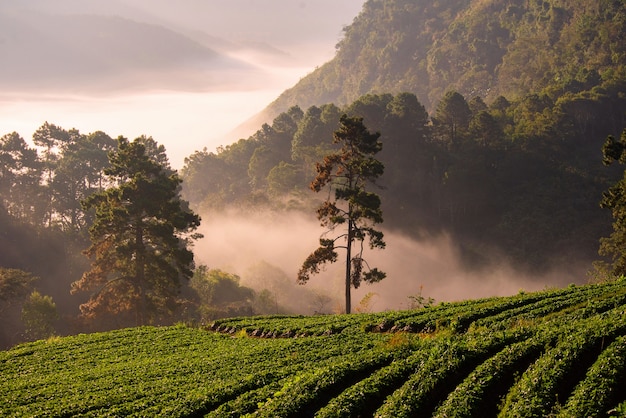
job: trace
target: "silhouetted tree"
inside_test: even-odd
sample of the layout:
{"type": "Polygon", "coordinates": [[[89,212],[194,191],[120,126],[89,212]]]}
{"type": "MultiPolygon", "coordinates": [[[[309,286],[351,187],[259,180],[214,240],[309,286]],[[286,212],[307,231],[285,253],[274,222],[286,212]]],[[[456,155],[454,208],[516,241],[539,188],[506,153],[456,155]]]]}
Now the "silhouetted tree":
{"type": "Polygon", "coordinates": [[[115,150],[117,142],[101,131],[88,135],[83,135],[74,129],[68,132],[69,140],[63,144],[62,151],[59,156],[50,186],[52,190],[53,198],[52,206],[56,224],[63,230],[73,232],[86,231],[88,224],[92,221],[86,212],[82,210],[80,202],[93,193],[103,188],[103,171],[108,165],[108,153],[115,150]]]}
{"type": "Polygon", "coordinates": [[[334,142],[341,145],[340,151],[326,156],[322,162],[317,164],[317,175],[310,186],[313,191],[318,192],[328,185],[334,192],[334,197],[330,196],[319,208],[317,212],[321,224],[331,232],[339,226],[345,227],[345,232],[333,238],[320,238],[320,247],[308,256],[298,274],[298,283],[305,284],[309,279],[311,274],[319,273],[320,266],[328,262],[333,263],[338,259],[337,249],[342,248],[346,250],[345,293],[346,313],[351,312],[351,287],[358,288],[362,282],[377,282],[385,278],[385,273],[375,268],[370,268],[363,258],[364,241],[367,237],[371,248],[385,248],[383,233],[373,228],[373,225],[383,222],[380,197],[376,194],[366,191],[366,185],[373,182],[384,173],[384,164],[372,157],[382,149],[382,143],[378,141],[380,133],[370,133],[364,125],[362,118],[343,115],[340,120],[341,126],[334,134],[334,142]],[[345,246],[337,245],[340,239],[345,239],[345,246]],[[355,249],[353,244],[361,245],[355,249]]]}
{"type": "Polygon", "coordinates": [[[29,221],[34,224],[42,219],[36,219],[35,213],[40,191],[41,166],[36,149],[30,147],[18,133],[14,132],[0,137],[0,201],[11,215],[17,218],[29,221]]]}
{"type": "Polygon", "coordinates": [[[444,96],[437,106],[436,112],[433,121],[434,128],[440,139],[452,145],[455,145],[460,135],[467,130],[471,117],[471,110],[464,97],[456,91],[449,91],[444,96]]]}
{"type": "Polygon", "coordinates": [[[42,126],[35,131],[32,138],[35,145],[43,149],[42,153],[43,175],[42,196],[41,201],[46,203],[40,205],[42,213],[41,217],[44,221],[46,226],[52,226],[53,214],[53,193],[52,182],[59,158],[60,149],[70,141],[70,133],[58,126],[45,122],[42,126]]]}
{"type": "MultiPolygon", "coordinates": [[[[605,192],[603,194],[600,204],[601,208],[607,208],[611,210],[613,217],[613,233],[608,237],[601,238],[600,243],[599,254],[603,256],[608,256],[612,258],[612,263],[607,270],[614,275],[626,275],[626,172],[625,170],[623,178],[605,192]]],[[[617,140],[612,136],[608,136],[602,148],[603,156],[603,164],[608,165],[616,161],[622,164],[626,163],[626,129],[624,129],[619,140],[617,140]]]]}

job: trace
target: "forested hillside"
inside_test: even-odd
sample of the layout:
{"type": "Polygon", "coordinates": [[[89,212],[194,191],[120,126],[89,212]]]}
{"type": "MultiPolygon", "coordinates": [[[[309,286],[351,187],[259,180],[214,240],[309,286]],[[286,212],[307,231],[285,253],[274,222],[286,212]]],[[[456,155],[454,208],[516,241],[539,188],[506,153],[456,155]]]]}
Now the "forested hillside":
{"type": "Polygon", "coordinates": [[[186,198],[202,209],[257,205],[310,208],[308,185],[315,173],[314,165],[331,146],[332,133],[342,112],[363,117],[368,129],[382,133],[385,173],[380,182],[386,227],[399,229],[416,238],[450,232],[471,265],[496,260],[512,260],[518,267],[541,269],[573,259],[590,261],[595,258],[599,239],[610,231],[610,214],[597,207],[604,190],[620,176],[619,169],[602,166],[601,146],[607,135],[619,136],[626,123],[626,49],[624,39],[626,6],[620,1],[563,2],[559,1],[447,1],[369,0],[339,42],[336,57],[306,77],[267,108],[262,117],[275,116],[272,123],[263,125],[254,135],[212,152],[200,151],[189,157],[183,171],[186,198]]]}
{"type": "Polygon", "coordinates": [[[345,106],[367,93],[386,93],[413,92],[430,112],[445,92],[452,88],[468,98],[479,94],[487,103],[502,95],[511,100],[547,89],[553,98],[590,89],[605,79],[623,79],[626,60],[626,43],[623,38],[626,19],[623,2],[616,0],[549,0],[487,0],[479,1],[457,0],[427,1],[419,0],[369,0],[350,26],[346,27],[343,39],[338,43],[336,57],[301,80],[297,85],[283,93],[263,114],[271,119],[296,104],[303,108],[330,102],[345,106]]]}
{"type": "Polygon", "coordinates": [[[547,94],[529,96],[512,103],[501,97],[488,106],[477,96],[468,101],[458,93],[449,93],[442,98],[431,118],[414,95],[409,93],[368,95],[343,108],[330,104],[302,109],[294,106],[252,136],[220,149],[215,153],[203,151],[190,156],[182,172],[185,197],[202,212],[234,208],[302,209],[313,214],[313,199],[318,198],[307,188],[315,173],[314,165],[332,146],[332,136],[342,112],[363,117],[369,129],[382,132],[383,151],[379,155],[386,169],[379,182],[386,228],[398,230],[418,239],[450,232],[464,254],[469,267],[507,259],[523,269],[539,270],[575,259],[590,262],[597,258],[598,240],[610,231],[610,213],[598,207],[602,194],[620,175],[618,168],[603,166],[601,147],[607,134],[617,133],[626,108],[626,102],[621,96],[622,86],[598,90],[595,97],[552,100],[547,94]],[[587,108],[585,121],[579,116],[587,108]]]}

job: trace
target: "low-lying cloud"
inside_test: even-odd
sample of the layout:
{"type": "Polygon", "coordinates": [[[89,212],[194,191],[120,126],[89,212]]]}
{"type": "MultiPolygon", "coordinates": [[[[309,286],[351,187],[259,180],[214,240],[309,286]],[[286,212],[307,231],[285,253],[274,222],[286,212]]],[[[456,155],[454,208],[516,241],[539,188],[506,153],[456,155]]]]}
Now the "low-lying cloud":
{"type": "MultiPolygon", "coordinates": [[[[202,233],[206,236],[197,243],[194,251],[197,262],[237,274],[241,277],[242,284],[261,290],[270,287],[279,300],[290,302],[298,313],[311,313],[318,309],[298,302],[298,292],[313,291],[332,297],[326,308],[336,312],[343,310],[343,289],[344,266],[341,252],[339,261],[312,278],[306,286],[297,286],[295,277],[305,258],[315,249],[324,230],[314,216],[297,212],[241,214],[231,213],[203,215],[202,233]],[[282,276],[281,280],[267,276],[267,271],[282,276]],[[259,266],[265,266],[265,274],[259,274],[259,266]]],[[[369,307],[374,311],[405,309],[412,303],[408,296],[420,294],[437,302],[516,294],[520,291],[535,291],[550,287],[560,287],[573,282],[580,283],[586,279],[579,274],[585,269],[572,267],[571,271],[555,270],[551,273],[535,276],[521,273],[506,264],[473,270],[464,267],[456,247],[449,236],[445,235],[419,241],[396,232],[385,231],[387,249],[368,251],[365,257],[368,262],[386,272],[388,277],[380,283],[363,285],[352,294],[353,309],[357,308],[364,296],[370,292],[375,294],[369,307]]]]}

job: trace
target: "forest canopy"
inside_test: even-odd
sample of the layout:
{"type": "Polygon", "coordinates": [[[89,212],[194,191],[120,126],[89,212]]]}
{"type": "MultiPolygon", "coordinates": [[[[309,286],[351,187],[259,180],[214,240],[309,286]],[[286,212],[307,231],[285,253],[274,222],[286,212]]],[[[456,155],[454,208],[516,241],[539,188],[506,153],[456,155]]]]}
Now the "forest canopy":
{"type": "Polygon", "coordinates": [[[271,119],[295,104],[304,108],[331,102],[344,107],[366,94],[412,92],[430,112],[448,90],[455,90],[469,99],[477,95],[490,102],[501,96],[516,100],[530,94],[546,90],[552,97],[579,93],[599,84],[599,80],[619,82],[625,78],[626,44],[622,39],[626,18],[625,4],[619,0],[526,0],[440,1],[408,0],[368,0],[359,15],[344,30],[344,35],[337,45],[335,58],[322,65],[284,93],[263,112],[263,117],[271,119]]]}
{"type": "Polygon", "coordinates": [[[274,122],[264,124],[255,134],[212,152],[199,151],[189,157],[181,174],[185,180],[185,196],[195,207],[213,210],[236,204],[240,207],[261,205],[294,209],[312,205],[304,189],[315,175],[314,163],[332,150],[331,138],[342,113],[362,117],[370,130],[381,132],[384,146],[380,157],[386,168],[381,193],[387,226],[418,238],[449,233],[465,255],[468,265],[479,265],[496,260],[536,271],[571,260],[592,260],[597,258],[598,239],[610,232],[610,215],[598,207],[603,192],[619,178],[618,169],[602,167],[601,142],[609,135],[618,136],[626,124],[626,45],[623,41],[626,24],[626,5],[620,0],[563,1],[515,0],[452,1],[368,0],[336,46],[336,56],[299,81],[253,120],[274,122]]]}
{"type": "Polygon", "coordinates": [[[468,98],[453,90],[443,95],[431,116],[413,93],[366,95],[342,109],[332,103],[303,110],[296,106],[281,114],[250,137],[220,148],[216,152],[198,151],[188,158],[181,174],[184,180],[183,196],[199,211],[218,211],[227,207],[308,210],[316,205],[307,187],[315,174],[315,162],[333,148],[331,131],[337,128],[341,112],[362,118],[370,130],[380,132],[384,150],[379,154],[386,172],[379,182],[387,228],[398,230],[418,239],[443,233],[450,233],[466,257],[467,266],[506,261],[529,271],[541,271],[573,257],[590,261],[597,258],[598,240],[609,232],[610,216],[598,207],[602,192],[619,177],[618,170],[603,167],[601,149],[604,138],[625,123],[626,101],[623,97],[624,85],[612,83],[553,100],[547,93],[527,95],[517,101],[499,97],[488,104],[479,96],[468,98]]]}

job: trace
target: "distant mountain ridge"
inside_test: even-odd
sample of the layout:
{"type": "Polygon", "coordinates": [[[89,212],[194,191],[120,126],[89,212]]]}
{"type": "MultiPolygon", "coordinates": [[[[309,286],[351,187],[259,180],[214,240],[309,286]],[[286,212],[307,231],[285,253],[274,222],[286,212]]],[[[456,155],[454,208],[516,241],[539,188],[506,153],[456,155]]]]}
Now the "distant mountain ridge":
{"type": "Polygon", "coordinates": [[[196,92],[256,89],[279,84],[281,89],[287,87],[275,70],[309,68],[328,59],[332,52],[332,46],[341,34],[341,26],[350,22],[360,9],[364,0],[322,0],[294,2],[290,0],[209,2],[202,0],[183,0],[176,2],[165,0],[26,0],[0,2],[0,50],[5,68],[0,70],[0,88],[5,90],[41,92],[45,90],[99,94],[131,89],[192,91],[196,92]],[[99,50],[117,52],[111,45],[103,45],[96,32],[104,32],[124,39],[113,46],[123,49],[119,55],[113,54],[110,60],[96,54],[99,50]],[[179,44],[182,57],[160,48],[173,43],[179,44]],[[127,50],[137,51],[129,61],[118,60],[128,58],[127,50]],[[89,42],[94,46],[90,50],[76,44],[89,42]],[[148,52],[151,66],[146,67],[144,51],[148,52]],[[124,28],[114,21],[115,15],[125,22],[124,28]],[[146,43],[145,34],[151,34],[152,43],[146,43]],[[164,68],[158,68],[158,62],[164,62],[164,68]],[[84,23],[95,18],[98,22],[84,23]]]}
{"type": "Polygon", "coordinates": [[[3,58],[3,64],[0,68],[0,87],[7,89],[49,88],[96,89],[151,87],[195,90],[204,88],[228,85],[229,81],[223,74],[229,74],[233,82],[244,73],[262,76],[262,71],[251,65],[224,55],[180,33],[159,25],[139,22],[117,16],[81,15],[55,15],[33,12],[0,13],[0,53],[3,58]]]}
{"type": "Polygon", "coordinates": [[[251,122],[260,125],[296,104],[302,108],[331,102],[340,105],[348,104],[365,94],[412,92],[431,111],[445,91],[453,89],[467,97],[480,96],[488,103],[500,95],[512,99],[547,88],[568,90],[572,83],[598,83],[602,76],[626,65],[626,44],[624,32],[626,25],[626,7],[623,2],[612,0],[571,1],[457,0],[368,0],[352,24],[344,29],[344,37],[338,44],[335,58],[321,66],[284,93],[251,122]]]}

